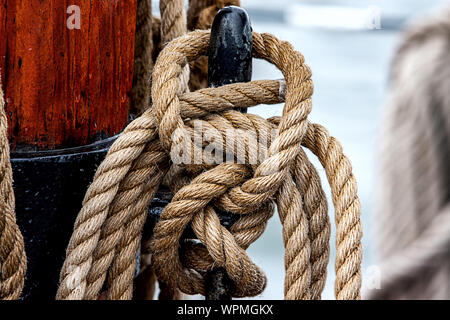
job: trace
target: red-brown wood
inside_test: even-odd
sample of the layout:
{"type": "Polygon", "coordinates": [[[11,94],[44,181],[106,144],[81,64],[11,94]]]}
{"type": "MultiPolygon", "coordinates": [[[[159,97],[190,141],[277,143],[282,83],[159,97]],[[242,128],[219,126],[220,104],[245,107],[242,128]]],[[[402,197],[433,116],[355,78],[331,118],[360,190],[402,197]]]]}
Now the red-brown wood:
{"type": "Polygon", "coordinates": [[[13,148],[50,149],[83,145],[88,144],[105,135],[111,136],[120,132],[127,123],[133,72],[134,38],[136,18],[136,0],[0,0],[0,67],[9,125],[9,136],[13,148]],[[71,15],[66,12],[70,5],[78,5],[81,10],[81,29],[67,29],[67,20],[71,15]]]}

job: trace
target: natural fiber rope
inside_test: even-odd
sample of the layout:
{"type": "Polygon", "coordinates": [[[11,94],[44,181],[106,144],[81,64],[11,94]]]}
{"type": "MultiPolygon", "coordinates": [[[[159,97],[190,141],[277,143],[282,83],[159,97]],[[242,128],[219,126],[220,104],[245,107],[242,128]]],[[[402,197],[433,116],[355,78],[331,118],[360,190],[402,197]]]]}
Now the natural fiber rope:
{"type": "Polygon", "coordinates": [[[450,248],[450,213],[449,209],[450,195],[450,97],[448,93],[450,74],[448,51],[450,30],[450,6],[407,28],[392,65],[390,95],[384,114],[379,156],[380,162],[379,198],[376,214],[378,230],[377,235],[381,281],[380,289],[367,292],[370,299],[450,299],[450,261],[448,253],[450,248]]]}
{"type": "Polygon", "coordinates": [[[12,170],[10,162],[9,147],[9,143],[7,135],[7,121],[1,79],[0,80],[0,300],[14,300],[19,298],[24,284],[27,263],[23,238],[16,221],[15,212],[15,201],[12,183],[13,183],[12,170]]]}
{"type": "MultiPolygon", "coordinates": [[[[356,208],[357,209],[359,208],[357,208],[359,204],[359,201],[356,201],[358,202],[354,202],[357,203],[356,208]]],[[[356,227],[355,226],[355,225],[351,225],[350,228],[356,227]]],[[[157,88],[154,92],[154,93],[157,92],[158,92],[158,90],[157,88]]],[[[163,65],[168,65],[164,63],[163,65]]],[[[356,258],[358,258],[357,256],[356,258]]]]}
{"type": "MultiPolygon", "coordinates": [[[[253,170],[251,166],[236,164],[221,164],[195,177],[190,184],[181,188],[164,211],[156,228],[152,244],[153,254],[152,261],[158,278],[173,287],[177,287],[188,293],[204,292],[202,271],[185,270],[178,256],[178,242],[184,228],[190,220],[198,237],[203,238],[211,258],[207,257],[199,246],[183,244],[185,254],[193,256],[193,252],[204,261],[213,259],[215,264],[225,267],[236,284],[235,296],[258,295],[266,283],[262,273],[249,259],[240,245],[247,247],[245,225],[253,225],[255,229],[266,223],[272,209],[270,203],[273,195],[277,196],[285,236],[287,272],[286,298],[298,298],[319,297],[324,279],[324,261],[328,259],[328,246],[320,247],[319,243],[325,242],[329,233],[327,219],[323,217],[323,192],[311,193],[311,200],[302,204],[301,192],[306,186],[294,185],[293,181],[307,175],[301,171],[291,170],[301,154],[302,143],[316,154],[326,170],[332,190],[337,226],[336,295],[338,299],[358,299],[361,280],[361,226],[359,218],[360,205],[356,192],[356,183],[351,172],[351,167],[340,146],[321,126],[311,124],[305,119],[311,108],[310,99],[312,92],[309,68],[303,64],[303,57],[288,44],[268,35],[254,33],[255,56],[267,59],[282,69],[286,79],[286,106],[278,127],[280,131],[270,145],[268,157],[253,170]],[[244,215],[230,231],[219,225],[213,207],[207,204],[214,198],[215,207],[244,215]],[[315,214],[321,218],[313,223],[309,222],[315,214]],[[313,200],[313,196],[318,196],[319,204],[313,200]],[[311,286],[311,274],[315,282],[315,286],[311,286]],[[313,247],[310,239],[313,233],[313,247]]],[[[183,136],[189,130],[183,123],[182,117],[193,117],[189,110],[206,115],[215,110],[237,106],[223,98],[238,92],[247,97],[237,102],[241,108],[250,101],[251,105],[280,100],[280,90],[266,92],[262,83],[273,87],[274,81],[234,85],[208,90],[203,99],[194,99],[198,92],[179,97],[180,75],[187,62],[205,54],[209,43],[209,32],[195,32],[171,42],[160,55],[153,74],[152,96],[153,106],[127,127],[111,148],[106,158],[99,168],[87,193],[70,242],[61,276],[58,298],[65,299],[96,298],[108,272],[108,298],[130,299],[136,252],[147,207],[168,168],[168,152],[175,150],[182,136],[172,134],[178,128],[183,136]],[[251,90],[244,93],[245,86],[251,90]]],[[[235,111],[227,111],[216,115],[228,120],[233,126],[263,123],[269,128],[272,124],[252,115],[243,115],[235,111]]],[[[249,229],[249,237],[253,239],[261,234],[260,229],[256,234],[249,229]]],[[[311,177],[310,189],[318,187],[317,181],[311,177]]],[[[190,173],[196,169],[186,167],[190,173]]]]}
{"type": "MultiPolygon", "coordinates": [[[[232,188],[228,195],[234,203],[242,199],[237,205],[246,208],[257,208],[272,196],[286,174],[285,167],[289,161],[288,156],[296,157],[292,142],[283,148],[278,154],[282,156],[281,167],[264,168],[265,163],[275,163],[270,157],[257,168],[255,174],[257,179],[267,171],[272,176],[268,180],[263,191],[256,195],[248,194],[244,188],[249,185],[249,192],[257,192],[258,182],[254,186],[248,181],[239,187],[245,172],[243,166],[223,164],[203,173],[193,180],[191,184],[180,190],[174,197],[173,201],[165,209],[158,224],[155,228],[153,246],[155,270],[158,276],[187,293],[204,292],[204,287],[198,274],[184,272],[178,260],[177,243],[183,229],[192,218],[194,214],[204,209],[209,215],[212,209],[204,208],[209,201],[223,194],[228,188],[232,188]],[[231,192],[241,193],[241,199],[231,192]]],[[[175,150],[183,137],[185,131],[183,123],[179,114],[179,105],[174,90],[177,84],[177,69],[184,59],[191,60],[195,59],[191,52],[171,46],[172,52],[167,57],[161,54],[157,63],[168,67],[169,72],[158,74],[156,66],[154,73],[155,82],[151,92],[154,98],[153,111],[159,125],[159,135],[161,143],[166,150],[175,150]],[[182,59],[174,61],[178,55],[182,59]],[[158,82],[157,77],[161,77],[162,81],[158,82]],[[175,146],[171,146],[173,138],[175,146]]],[[[259,294],[265,286],[265,281],[259,269],[250,262],[244,252],[239,253],[237,246],[230,237],[222,237],[226,248],[235,248],[226,253],[231,256],[229,265],[225,263],[226,259],[224,255],[224,266],[236,285],[235,296],[243,296],[259,294]]],[[[290,67],[295,68],[299,75],[308,76],[308,72],[303,71],[302,58],[289,51],[291,62],[290,67]]],[[[302,138],[302,115],[297,113],[298,126],[294,120],[288,131],[296,137],[302,138]]],[[[303,103],[297,95],[293,102],[287,99],[286,108],[289,112],[289,105],[300,103],[307,107],[303,112],[309,112],[308,103],[303,103]]],[[[220,228],[218,233],[227,235],[226,230],[220,228]]],[[[282,147],[288,140],[279,143],[282,147]]],[[[299,85],[301,78],[295,78],[299,85]]],[[[282,131],[279,136],[284,136],[282,131]]],[[[195,47],[192,43],[190,48],[195,47]]],[[[208,47],[204,46],[203,51],[208,47]]]]}
{"type": "MultiPolygon", "coordinates": [[[[149,1],[143,0],[138,3],[135,90],[133,94],[137,113],[144,112],[142,116],[128,126],[111,148],[105,160],[100,166],[86,195],[69,244],[57,297],[63,299],[97,299],[106,281],[107,299],[132,299],[136,258],[148,205],[165,176],[175,193],[174,200],[164,211],[152,242],[152,261],[161,284],[162,298],[175,298],[177,287],[188,293],[204,293],[204,276],[206,271],[218,266],[224,266],[236,285],[235,296],[259,295],[266,284],[262,271],[246,256],[245,249],[261,235],[274,210],[273,199],[276,199],[283,228],[286,270],[285,295],[286,299],[319,299],[325,282],[330,230],[325,197],[317,173],[301,148],[301,144],[313,151],[325,167],[331,187],[336,211],[337,229],[336,298],[341,299],[359,299],[361,251],[361,227],[359,217],[360,206],[349,162],[343,155],[340,145],[320,126],[311,124],[305,119],[311,108],[312,85],[309,68],[303,64],[303,57],[288,44],[268,35],[255,34],[256,56],[267,59],[282,69],[288,88],[280,81],[262,81],[203,90],[191,94],[179,95],[187,90],[189,75],[187,62],[195,60],[205,53],[209,43],[209,32],[197,32],[171,42],[155,71],[152,96],[156,97],[152,110],[145,111],[150,101],[147,91],[152,63],[160,43],[166,43],[186,32],[182,1],[161,1],[162,24],[156,19],[150,19],[151,9],[149,1]],[[195,132],[195,121],[217,129],[224,138],[227,129],[235,130],[235,138],[244,130],[253,130],[260,137],[267,134],[268,145],[257,144],[255,149],[249,136],[243,138],[248,157],[261,150],[269,154],[255,165],[233,164],[169,167],[169,153],[179,146],[176,134],[173,142],[171,135],[178,127],[184,133],[195,132]],[[286,104],[283,117],[268,121],[252,115],[244,115],[227,109],[282,101],[286,93],[286,104]],[[221,226],[214,207],[242,215],[229,231],[221,226]],[[182,256],[178,258],[178,241],[188,221],[202,244],[187,242],[180,243],[182,256]],[[180,228],[173,229],[184,211],[188,211],[180,228]],[[281,131],[271,138],[268,130],[277,128],[281,131]],[[173,265],[172,273],[168,275],[166,262],[173,265]],[[185,127],[182,119],[190,118],[185,127]],[[160,250],[169,243],[168,250],[160,250]]],[[[1,136],[6,154],[6,173],[3,179],[10,186],[2,189],[6,214],[0,240],[10,244],[1,247],[11,252],[2,253],[2,298],[18,298],[23,284],[26,260],[21,235],[15,223],[12,187],[12,177],[8,178],[9,153],[6,134],[1,136]]],[[[207,22],[220,7],[218,1],[214,6],[200,10],[199,20],[207,22]]],[[[6,130],[6,117],[2,114],[2,129],[6,130]]]]}
{"type": "Polygon", "coordinates": [[[152,53],[154,49],[153,46],[152,13],[151,0],[139,0],[137,4],[135,40],[134,66],[133,75],[132,98],[132,106],[131,113],[138,115],[142,114],[150,105],[150,93],[151,75],[153,67],[153,60],[152,53]]]}

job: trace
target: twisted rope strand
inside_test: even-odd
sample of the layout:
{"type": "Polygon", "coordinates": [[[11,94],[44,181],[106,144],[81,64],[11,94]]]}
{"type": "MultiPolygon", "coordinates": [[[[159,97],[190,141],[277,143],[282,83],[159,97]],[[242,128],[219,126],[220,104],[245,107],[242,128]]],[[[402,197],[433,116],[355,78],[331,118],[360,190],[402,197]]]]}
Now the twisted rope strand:
{"type": "Polygon", "coordinates": [[[301,195],[303,195],[303,202],[304,210],[309,222],[309,235],[311,243],[311,254],[310,258],[311,266],[311,299],[316,300],[320,298],[325,285],[327,269],[330,251],[330,225],[326,197],[321,185],[319,176],[316,169],[308,160],[303,149],[299,154],[291,171],[296,185],[301,195]]]}
{"type": "MultiPolygon", "coordinates": [[[[132,169],[123,181],[115,198],[111,205],[109,215],[103,227],[101,238],[94,253],[93,263],[87,278],[88,283],[85,299],[96,299],[102,287],[108,269],[113,260],[114,255],[123,259],[127,245],[124,241],[124,237],[131,239],[126,236],[133,232],[129,227],[135,219],[142,219],[145,223],[146,209],[156,190],[152,190],[161,183],[162,178],[161,174],[165,172],[163,165],[158,165],[167,162],[167,158],[155,142],[147,146],[144,151],[134,163],[132,169]],[[123,225],[129,226],[122,229],[123,225]],[[153,187],[149,189],[149,185],[153,187]]],[[[111,271],[111,278],[117,278],[115,271],[111,271]]],[[[128,259],[128,264],[133,264],[135,259],[128,259]]],[[[108,295],[113,295],[109,291],[108,295]]],[[[131,238],[134,239],[137,235],[131,238]]]]}
{"type": "Polygon", "coordinates": [[[76,220],[73,233],[67,249],[66,258],[60,276],[60,284],[57,295],[57,299],[81,299],[85,296],[86,279],[92,264],[93,253],[98,244],[102,227],[106,220],[110,206],[119,189],[120,183],[125,177],[132,166],[133,161],[141,155],[147,143],[156,138],[155,125],[149,110],[128,126],[111,147],[105,159],[97,170],[94,179],[87,192],[83,202],[83,206],[76,220]]]}
{"type": "Polygon", "coordinates": [[[152,13],[151,0],[139,0],[137,4],[135,40],[135,47],[133,73],[132,98],[132,106],[131,113],[138,115],[142,114],[150,105],[150,87],[151,81],[150,81],[153,65],[152,53],[154,49],[153,41],[152,20],[152,13]]]}

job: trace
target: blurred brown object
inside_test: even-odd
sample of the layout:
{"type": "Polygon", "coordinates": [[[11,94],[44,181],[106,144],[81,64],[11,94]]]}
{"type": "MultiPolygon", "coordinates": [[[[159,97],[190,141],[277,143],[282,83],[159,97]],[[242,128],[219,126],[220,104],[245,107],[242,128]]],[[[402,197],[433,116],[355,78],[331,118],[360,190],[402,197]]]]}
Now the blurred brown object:
{"type": "Polygon", "coordinates": [[[378,224],[377,237],[381,280],[380,289],[369,292],[368,299],[450,299],[450,98],[450,7],[432,14],[424,20],[409,27],[404,33],[402,42],[393,61],[391,73],[390,95],[382,123],[377,210],[375,218],[378,224]]]}

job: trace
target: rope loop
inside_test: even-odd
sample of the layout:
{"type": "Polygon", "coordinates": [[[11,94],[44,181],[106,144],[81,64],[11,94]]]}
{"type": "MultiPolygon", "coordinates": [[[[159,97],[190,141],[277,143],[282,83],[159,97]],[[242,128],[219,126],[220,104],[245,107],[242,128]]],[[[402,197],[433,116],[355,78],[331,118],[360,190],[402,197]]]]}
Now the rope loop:
{"type": "MultiPolygon", "coordinates": [[[[213,126],[222,134],[229,123],[228,129],[252,129],[257,136],[263,126],[267,130],[278,128],[278,132],[267,148],[267,157],[253,170],[249,164],[223,163],[202,172],[191,181],[180,188],[169,205],[164,210],[156,227],[150,249],[153,254],[153,263],[157,277],[189,294],[204,293],[204,281],[202,274],[207,270],[184,268],[178,253],[180,240],[183,231],[190,222],[196,234],[215,262],[207,267],[224,266],[235,283],[235,297],[259,295],[265,287],[266,280],[259,268],[251,262],[230,231],[221,226],[212,204],[221,209],[238,214],[247,214],[241,220],[256,219],[264,227],[271,215],[267,207],[275,195],[284,229],[285,243],[287,248],[286,269],[292,273],[286,276],[286,298],[318,298],[323,287],[325,273],[323,260],[328,260],[329,225],[323,192],[320,187],[315,190],[321,200],[319,230],[314,230],[313,240],[309,234],[309,219],[315,212],[308,207],[309,218],[304,211],[302,196],[294,181],[303,179],[304,172],[296,172],[296,180],[291,173],[293,164],[307,162],[306,156],[302,151],[301,144],[310,124],[306,119],[311,109],[311,97],[313,89],[310,68],[305,65],[303,56],[294,50],[289,43],[280,41],[271,35],[254,33],[254,55],[276,65],[286,78],[286,101],[282,116],[275,126],[254,115],[244,115],[234,111],[226,111],[219,114],[210,114],[202,120],[183,121],[180,100],[177,94],[180,82],[179,77],[183,67],[206,53],[209,43],[209,31],[197,31],[172,41],[161,53],[154,68],[152,93],[153,101],[152,111],[157,124],[161,144],[174,162],[180,151],[195,150],[199,148],[192,139],[195,123],[203,123],[203,127],[213,126]],[[315,258],[311,260],[311,240],[321,243],[321,249],[314,243],[315,258]],[[239,125],[244,123],[250,123],[249,127],[239,125]],[[318,266],[317,259],[321,260],[322,267],[318,266]],[[259,128],[252,124],[263,123],[259,128]],[[314,275],[312,275],[312,264],[314,264],[314,275]]],[[[337,288],[340,295],[349,280],[354,281],[351,298],[359,298],[360,274],[360,254],[352,264],[352,273],[337,288]]],[[[360,251],[357,237],[351,250],[360,251]]],[[[351,205],[359,201],[354,189],[351,205]]],[[[359,216],[352,226],[360,229],[359,216]]],[[[250,152],[251,146],[247,137],[245,149],[250,152]]],[[[354,179],[347,169],[345,179],[354,179]]],[[[191,259],[196,254],[190,253],[191,259]]],[[[315,179],[316,187],[319,179],[315,179]]]]}
{"type": "Polygon", "coordinates": [[[205,272],[223,266],[235,284],[232,296],[241,297],[259,295],[267,285],[263,271],[251,261],[245,250],[263,233],[276,205],[283,228],[283,240],[285,247],[285,299],[319,299],[324,288],[329,255],[330,225],[326,200],[317,172],[308,159],[302,147],[310,149],[319,159],[325,169],[331,187],[337,222],[336,298],[341,299],[359,299],[361,283],[361,239],[360,204],[350,163],[343,153],[341,145],[322,126],[311,123],[306,119],[312,108],[311,99],[313,88],[310,70],[301,54],[295,51],[289,43],[281,41],[271,35],[254,33],[254,56],[275,64],[283,73],[285,81],[266,80],[187,92],[182,89],[186,65],[206,53],[209,43],[209,31],[196,31],[172,40],[160,54],[153,71],[152,90],[152,106],[126,128],[110,149],[87,192],[75,225],[61,273],[57,299],[96,299],[105,287],[108,299],[132,299],[136,259],[149,204],[161,184],[167,184],[174,194],[172,201],[164,210],[149,242],[144,243],[141,252],[151,259],[151,266],[157,278],[175,298],[177,289],[189,294],[205,294],[205,272]],[[205,133],[212,128],[216,139],[209,141],[218,154],[226,149],[225,141],[241,139],[242,145],[231,149],[232,160],[214,164],[204,151],[210,146],[194,138],[205,133]],[[266,120],[253,114],[243,114],[231,109],[249,107],[264,103],[284,103],[283,116],[266,120]],[[228,229],[221,225],[215,210],[227,211],[239,215],[238,220],[228,229]],[[199,242],[181,239],[183,232],[190,224],[199,242]],[[244,161],[237,161],[235,153],[244,152],[244,161]],[[188,162],[177,161],[180,155],[188,162]],[[262,155],[251,162],[256,153],[262,155]]]}
{"type": "Polygon", "coordinates": [[[15,200],[12,183],[13,183],[12,170],[9,152],[9,144],[7,134],[7,120],[5,108],[5,103],[1,86],[1,78],[0,81],[0,300],[15,300],[19,298],[24,285],[27,262],[23,237],[16,222],[15,209],[15,200]]]}

